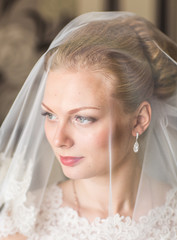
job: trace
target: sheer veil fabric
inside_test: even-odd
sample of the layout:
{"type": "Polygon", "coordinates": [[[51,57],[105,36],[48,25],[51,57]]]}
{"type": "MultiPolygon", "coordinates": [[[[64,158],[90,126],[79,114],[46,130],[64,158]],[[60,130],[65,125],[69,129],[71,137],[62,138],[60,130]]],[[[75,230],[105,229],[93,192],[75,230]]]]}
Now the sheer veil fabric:
{"type": "MultiPolygon", "coordinates": [[[[132,219],[136,221],[140,218],[148,214],[153,209],[162,206],[165,202],[169,192],[177,187],[177,93],[176,89],[177,77],[177,46],[171,40],[158,30],[132,13],[122,12],[94,12],[82,15],[70,22],[56,37],[51,44],[47,52],[73,39],[74,36],[81,33],[82,38],[82,28],[90,24],[108,24],[115,21],[121,22],[126,24],[127,19],[132,19],[132,23],[126,25],[130,30],[128,36],[134,34],[139,40],[139,46],[145,50],[137,54],[132,49],[126,49],[125,29],[115,30],[119,32],[119,38],[124,40],[123,45],[118,46],[116,51],[121,54],[130,55],[132,59],[139,61],[143,64],[143,56],[148,59],[152,73],[152,79],[163,78],[162,89],[168,85],[167,81],[170,77],[174,89],[168,97],[163,97],[163,89],[161,93],[161,97],[156,97],[154,93],[149,100],[152,110],[152,118],[148,130],[139,137],[140,150],[137,154],[141,168],[141,173],[135,200],[132,219]],[[150,48],[163,60],[160,66],[152,56],[147,56],[150,48]],[[139,34],[139,29],[134,27],[134,21],[140,22],[144,28],[144,33],[139,34]],[[164,42],[168,44],[168,49],[164,49],[164,42]],[[164,69],[170,69],[164,75],[164,69]],[[145,40],[148,44],[144,46],[145,40]]],[[[45,136],[44,127],[44,119],[41,115],[41,103],[43,98],[46,80],[50,69],[50,63],[45,71],[45,53],[39,60],[33,68],[0,129],[0,207],[2,212],[4,208],[8,207],[12,221],[20,233],[28,236],[32,232],[35,225],[37,216],[51,175],[55,156],[45,136]]],[[[109,200],[109,213],[111,217],[112,211],[112,186],[114,183],[111,178],[112,171],[111,167],[112,165],[114,133],[110,122],[109,147],[109,159],[110,177],[109,188],[106,196],[109,200]]],[[[61,170],[58,166],[58,172],[57,181],[63,181],[65,178],[61,170]]],[[[116,48],[109,42],[110,48],[116,48]]],[[[94,34],[101,34],[102,29],[100,26],[100,32],[94,34]]]]}

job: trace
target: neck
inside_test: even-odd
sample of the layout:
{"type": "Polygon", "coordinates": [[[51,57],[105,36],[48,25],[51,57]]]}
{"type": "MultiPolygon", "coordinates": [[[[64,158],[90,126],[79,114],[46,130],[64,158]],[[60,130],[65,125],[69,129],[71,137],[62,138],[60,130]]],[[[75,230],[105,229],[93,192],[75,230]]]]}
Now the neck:
{"type": "Polygon", "coordinates": [[[132,216],[134,206],[136,197],[137,191],[140,175],[140,169],[134,161],[130,162],[132,163],[123,164],[119,169],[115,169],[112,173],[112,200],[110,204],[109,198],[109,194],[110,188],[109,184],[110,182],[109,177],[109,173],[107,176],[103,176],[86,179],[81,179],[75,180],[75,185],[78,202],[80,211],[80,215],[85,215],[84,212],[88,209],[92,209],[94,214],[93,219],[97,216],[104,218],[109,215],[108,208],[110,205],[113,214],[119,213],[121,215],[128,216],[132,216]]]}

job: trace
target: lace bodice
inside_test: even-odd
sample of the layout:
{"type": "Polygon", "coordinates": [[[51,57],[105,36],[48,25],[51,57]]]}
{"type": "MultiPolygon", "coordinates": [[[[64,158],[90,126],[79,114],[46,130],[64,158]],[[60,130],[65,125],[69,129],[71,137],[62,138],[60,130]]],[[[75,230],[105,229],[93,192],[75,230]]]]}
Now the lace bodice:
{"type": "MultiPolygon", "coordinates": [[[[138,222],[136,222],[129,217],[124,217],[117,214],[113,217],[105,219],[96,218],[92,223],[89,223],[87,219],[78,216],[76,211],[69,207],[61,207],[62,203],[62,190],[58,186],[54,185],[47,190],[38,219],[35,230],[27,239],[30,240],[97,240],[166,240],[177,240],[177,190],[175,189],[169,191],[165,205],[151,210],[148,215],[140,218],[138,222]]],[[[6,224],[9,220],[9,232],[14,234],[15,230],[7,216],[6,219],[6,224]]],[[[1,229],[0,230],[0,237],[1,235],[1,229]]]]}

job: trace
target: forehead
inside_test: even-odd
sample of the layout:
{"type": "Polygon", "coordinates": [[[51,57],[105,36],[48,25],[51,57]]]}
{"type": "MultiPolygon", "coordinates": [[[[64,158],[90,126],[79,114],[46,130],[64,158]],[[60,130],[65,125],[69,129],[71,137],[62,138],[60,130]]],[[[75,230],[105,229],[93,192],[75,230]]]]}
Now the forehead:
{"type": "Polygon", "coordinates": [[[49,105],[53,107],[57,107],[57,106],[70,108],[74,107],[78,107],[86,105],[91,105],[104,106],[108,105],[111,97],[110,90],[107,86],[106,82],[107,80],[104,75],[99,72],[94,72],[86,70],[76,71],[71,71],[61,68],[63,69],[59,69],[52,71],[50,71],[47,78],[44,96],[44,102],[49,105]]]}

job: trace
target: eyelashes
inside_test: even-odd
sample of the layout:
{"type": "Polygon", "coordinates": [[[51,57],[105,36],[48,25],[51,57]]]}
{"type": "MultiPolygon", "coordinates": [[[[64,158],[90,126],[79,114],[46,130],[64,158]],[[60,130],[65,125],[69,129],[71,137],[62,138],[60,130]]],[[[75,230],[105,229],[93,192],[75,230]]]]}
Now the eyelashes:
{"type": "Polygon", "coordinates": [[[87,124],[92,123],[96,121],[96,118],[83,116],[78,115],[77,114],[74,118],[75,121],[79,123],[84,125],[87,124]]]}
{"type": "MultiPolygon", "coordinates": [[[[71,119],[72,122],[80,125],[86,125],[96,122],[97,120],[96,118],[88,116],[76,115],[74,115],[71,119]]],[[[47,118],[48,120],[53,121],[57,121],[58,119],[58,117],[52,113],[46,111],[42,111],[41,114],[43,116],[47,118]]]]}
{"type": "Polygon", "coordinates": [[[42,111],[41,114],[42,116],[46,117],[50,120],[52,121],[57,120],[57,117],[53,114],[49,112],[45,111],[42,111]]]}
{"type": "Polygon", "coordinates": [[[50,113],[43,111],[45,112],[41,112],[41,115],[44,116],[48,116],[49,114],[50,113]]]}

